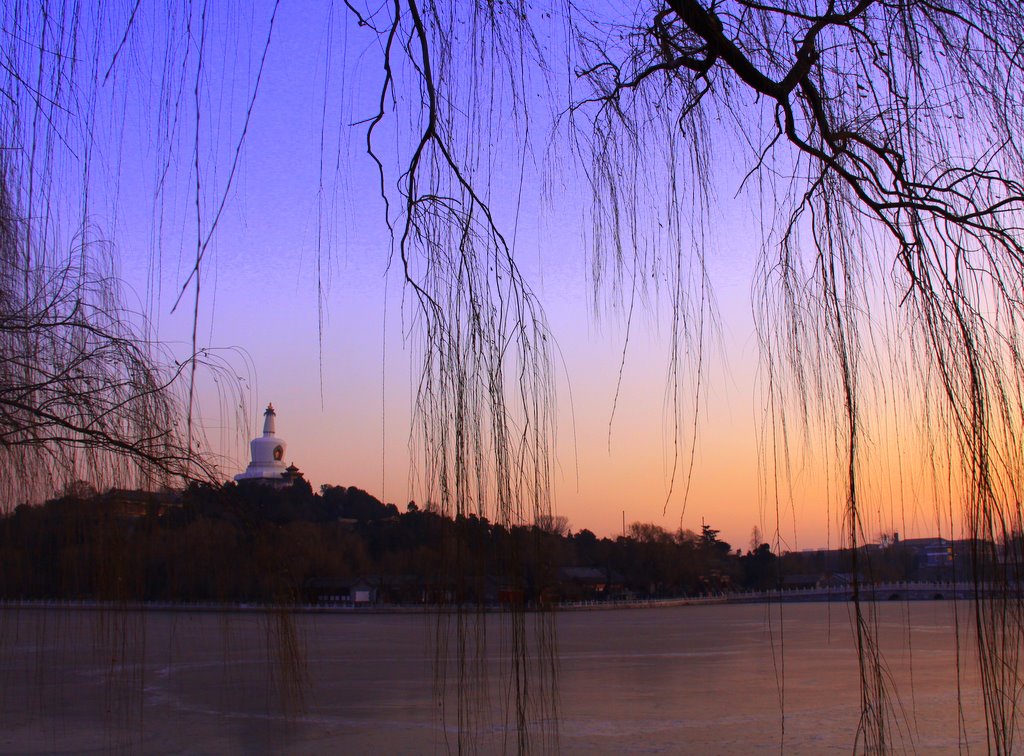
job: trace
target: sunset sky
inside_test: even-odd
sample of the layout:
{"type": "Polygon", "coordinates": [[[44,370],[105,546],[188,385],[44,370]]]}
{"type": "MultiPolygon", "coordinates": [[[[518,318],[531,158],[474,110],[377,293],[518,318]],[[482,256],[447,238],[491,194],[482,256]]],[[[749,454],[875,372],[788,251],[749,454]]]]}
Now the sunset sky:
{"type": "MultiPolygon", "coordinates": [[[[363,151],[366,119],[374,114],[381,73],[377,38],[339,7],[329,27],[311,7],[290,3],[280,7],[237,173],[205,262],[199,311],[198,343],[216,349],[245,382],[246,415],[241,433],[232,423],[237,409],[229,393],[225,408],[209,378],[202,384],[201,415],[209,441],[223,457],[225,478],[245,468],[246,438],[257,431],[267,402],[278,409],[278,431],[289,443],[288,455],[313,483],[355,485],[400,506],[417,496],[410,474],[410,419],[417,354],[399,269],[388,266],[390,246],[374,165],[363,151]],[[323,344],[318,337],[318,281],[323,283],[323,344]]],[[[737,548],[748,548],[753,527],[787,550],[839,544],[836,490],[826,491],[828,452],[793,454],[792,486],[777,491],[770,472],[759,465],[758,449],[767,416],[754,327],[751,281],[763,239],[749,189],[740,186],[751,159],[745,147],[726,145],[712,181],[717,201],[708,221],[708,266],[718,317],[700,400],[700,419],[692,475],[687,483],[688,452],[684,451],[671,496],[674,417],[668,390],[669,307],[664,292],[635,315],[627,349],[624,304],[596,310],[589,278],[588,197],[578,171],[534,153],[521,181],[500,171],[491,183],[498,218],[545,312],[557,345],[558,412],[554,504],[573,529],[589,528],[601,536],[619,534],[625,519],[699,531],[703,519],[737,548]],[[616,389],[624,347],[626,354],[617,405],[616,389]]],[[[160,104],[145,80],[163,69],[160,25],[148,18],[130,45],[128,60],[143,73],[126,83],[120,69],[100,91],[100,120],[120,138],[95,143],[90,216],[101,237],[119,251],[121,273],[174,353],[188,354],[194,292],[189,288],[177,310],[171,308],[192,264],[195,247],[193,144],[186,127],[154,148],[153,118],[160,104]],[[154,187],[166,167],[164,204],[154,206],[154,187]],[[173,163],[162,167],[158,154],[175,142],[173,163]]],[[[224,189],[266,36],[270,9],[238,10],[230,22],[215,18],[205,48],[200,149],[207,219],[224,189]]],[[[864,523],[868,538],[893,529],[909,535],[933,535],[937,528],[931,502],[880,487],[864,523]]],[[[498,169],[511,161],[496,144],[498,169]]],[[[388,165],[388,181],[394,186],[397,166],[388,165]]],[[[182,101],[190,104],[190,79],[182,101]]]]}

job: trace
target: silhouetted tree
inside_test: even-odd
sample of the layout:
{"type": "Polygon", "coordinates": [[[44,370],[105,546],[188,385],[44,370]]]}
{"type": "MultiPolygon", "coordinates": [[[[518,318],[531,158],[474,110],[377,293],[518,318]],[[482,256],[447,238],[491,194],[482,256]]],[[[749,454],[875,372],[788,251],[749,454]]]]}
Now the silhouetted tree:
{"type": "MultiPolygon", "coordinates": [[[[744,160],[741,186],[765,219],[762,260],[753,283],[766,381],[768,476],[785,485],[791,445],[801,438],[835,456],[843,536],[857,577],[865,514],[861,473],[871,460],[865,434],[893,417],[912,430],[937,466],[932,488],[957,490],[971,543],[1001,544],[1022,524],[1017,493],[1024,454],[1020,447],[1024,249],[1021,242],[1024,88],[1020,51],[1024,14],[1018,4],[974,0],[785,2],[669,0],[625,7],[398,1],[384,4],[347,3],[382,58],[380,108],[368,121],[367,145],[378,164],[399,263],[411,293],[423,347],[416,402],[420,460],[428,494],[447,516],[477,514],[510,528],[548,514],[553,403],[547,325],[489,200],[508,172],[491,147],[511,143],[520,156],[536,155],[533,135],[567,132],[572,155],[579,155],[592,192],[592,280],[632,304],[662,286],[671,298],[670,398],[678,417],[699,402],[713,312],[712,282],[705,263],[714,189],[709,178],[723,150],[744,160]],[[569,95],[546,126],[533,86],[538,80],[569,95]],[[565,61],[572,85],[558,79],[550,60],[565,61]],[[546,38],[560,47],[545,59],[546,38]]],[[[4,10],[5,39],[3,144],[21,161],[6,183],[43,196],[62,180],[54,154],[78,132],[92,139],[93,92],[125,75],[139,28],[138,4],[111,19],[104,3],[87,20],[51,5],[11,3],[4,10]]],[[[176,115],[195,90],[195,259],[186,280],[198,299],[202,267],[220,212],[207,213],[200,168],[202,60],[189,42],[215,28],[203,5],[179,15],[157,7],[168,48],[155,55],[165,69],[182,71],[156,99],[176,115]]],[[[975,618],[991,749],[1012,752],[1022,628],[1020,595],[1009,590],[1005,601],[979,602],[975,618]]],[[[870,619],[854,602],[862,695],[861,744],[871,751],[887,748],[891,705],[870,619]]],[[[674,479],[689,470],[693,423],[674,423],[674,479]]],[[[514,702],[520,750],[528,748],[529,707],[522,696],[514,702]]],[[[257,74],[229,172],[233,179],[258,88],[257,74]]],[[[262,72],[277,7],[275,3],[258,71],[262,72]]],[[[1006,579],[1002,566],[980,578],[1006,579]]],[[[162,143],[189,142],[174,131],[162,143]]],[[[999,563],[979,553],[978,565],[999,563]]]]}
{"type": "Polygon", "coordinates": [[[141,314],[127,309],[109,256],[82,243],[67,251],[49,248],[44,219],[29,217],[29,208],[18,205],[16,183],[21,178],[11,165],[9,142],[0,153],[0,495],[5,503],[54,495],[73,480],[82,476],[99,485],[128,484],[149,486],[191,478],[214,479],[214,468],[205,462],[190,434],[180,378],[193,367],[194,361],[173,365],[152,341],[141,314]]]}

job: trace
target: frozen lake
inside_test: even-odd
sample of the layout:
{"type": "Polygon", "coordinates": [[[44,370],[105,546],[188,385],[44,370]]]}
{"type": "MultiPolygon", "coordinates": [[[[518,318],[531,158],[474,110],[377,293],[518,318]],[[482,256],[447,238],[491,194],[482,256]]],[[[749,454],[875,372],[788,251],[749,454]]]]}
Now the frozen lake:
{"type": "MultiPolygon", "coordinates": [[[[436,665],[439,648],[450,660],[457,654],[453,619],[430,614],[301,614],[146,612],[4,609],[0,615],[0,751],[24,753],[126,750],[147,752],[432,753],[456,749],[459,710],[457,665],[436,665]]],[[[556,649],[558,750],[565,753],[715,753],[851,751],[859,715],[858,670],[848,604],[793,604],[779,605],[725,605],[561,613],[552,617],[556,649]]],[[[896,750],[986,750],[970,604],[949,602],[891,602],[875,605],[880,644],[899,699],[896,750]]],[[[487,630],[478,634],[470,617],[470,638],[487,637],[483,653],[470,652],[462,702],[471,709],[472,748],[487,752],[516,749],[515,729],[508,717],[513,662],[507,616],[489,615],[481,619],[487,630]]],[[[552,701],[541,683],[550,678],[530,668],[525,676],[534,700],[552,701]]],[[[528,615],[524,634],[531,646],[536,642],[538,615],[528,615]]],[[[540,707],[531,714],[550,736],[554,724],[540,707]]],[[[536,750],[551,750],[555,741],[537,739],[536,750]]]]}

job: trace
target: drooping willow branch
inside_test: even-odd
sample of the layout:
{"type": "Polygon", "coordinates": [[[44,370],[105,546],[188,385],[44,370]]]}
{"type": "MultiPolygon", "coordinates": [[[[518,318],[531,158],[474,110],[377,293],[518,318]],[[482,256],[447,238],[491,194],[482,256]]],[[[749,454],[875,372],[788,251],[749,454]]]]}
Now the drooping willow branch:
{"type": "MultiPolygon", "coordinates": [[[[779,4],[671,0],[637,7],[632,21],[604,20],[575,5],[555,6],[552,14],[568,27],[581,94],[568,105],[573,144],[584,158],[593,196],[594,282],[600,286],[607,256],[631,293],[667,268],[676,331],[693,345],[673,341],[673,371],[688,354],[699,387],[710,282],[703,257],[711,206],[709,169],[721,144],[744,145],[753,159],[742,187],[757,182],[776,215],[764,230],[764,255],[753,287],[762,304],[759,322],[772,401],[782,428],[819,425],[806,435],[826,442],[844,486],[841,504],[844,539],[853,548],[864,542],[865,472],[879,408],[894,400],[919,423],[916,432],[922,448],[947,445],[958,465],[947,470],[950,486],[962,495],[963,524],[975,544],[1007,544],[1019,522],[1021,394],[1020,325],[1024,259],[1019,218],[1024,202],[1020,172],[1024,120],[1020,48],[1024,18],[1020,9],[977,2],[801,2],[779,4]]],[[[405,175],[406,212],[400,246],[409,276],[405,244],[437,239],[438,223],[447,224],[449,244],[425,244],[427,265],[455,265],[441,293],[465,287],[477,258],[451,255],[452,240],[470,237],[469,214],[457,213],[493,183],[494,176],[465,174],[452,149],[476,140],[462,106],[436,75],[437,60],[457,71],[459,46],[448,7],[433,4],[423,16],[415,5],[407,6],[412,32],[390,32],[386,50],[404,38],[421,99],[409,111],[424,124],[405,175]]],[[[855,626],[860,650],[864,748],[891,746],[889,694],[869,612],[856,602],[855,626]]],[[[991,743],[996,750],[1011,749],[1017,677],[996,677],[993,669],[1015,669],[1018,628],[993,640],[1010,665],[982,664],[991,743]]],[[[476,9],[496,36],[510,24],[532,39],[532,30],[549,11],[513,6],[503,11],[476,9]]],[[[1012,604],[979,601],[976,624],[982,636],[1019,613],[1012,604]]],[[[521,82],[478,77],[465,84],[483,99],[517,89],[521,82]]],[[[431,319],[452,311],[449,300],[421,287],[431,319]]],[[[396,82],[389,54],[386,89],[396,82]]]]}
{"type": "MultiPolygon", "coordinates": [[[[579,76],[590,89],[572,111],[598,135],[596,157],[626,145],[641,163],[656,141],[670,150],[684,132],[694,148],[711,153],[709,124],[715,123],[722,141],[748,145],[754,161],[744,183],[757,181],[780,210],[768,229],[756,288],[761,299],[760,327],[775,412],[810,420],[814,405],[835,451],[846,493],[842,504],[845,539],[854,548],[863,538],[864,495],[858,482],[872,462],[865,450],[873,404],[902,382],[905,402],[922,421],[915,433],[923,445],[949,444],[961,464],[948,474],[962,497],[963,527],[979,549],[1002,548],[1019,532],[1022,409],[1020,344],[1024,271],[1021,218],[1024,202],[1020,148],[1024,127],[1020,48],[1024,16],[1019,7],[975,2],[847,2],[773,4],[671,0],[641,9],[616,42],[580,24],[584,57],[579,76]]],[[[1003,574],[979,577],[1002,581],[1012,589],[1005,602],[978,602],[977,618],[991,747],[1004,753],[1012,748],[1019,676],[1020,596],[1003,574]]],[[[858,605],[855,623],[860,640],[865,748],[887,747],[885,694],[867,618],[858,605]]],[[[606,197],[629,193],[617,174],[607,172],[594,189],[606,197]]]]}
{"type": "Polygon", "coordinates": [[[101,485],[121,484],[148,487],[194,479],[216,481],[216,470],[190,444],[178,425],[182,418],[179,392],[183,374],[201,355],[168,369],[163,367],[156,349],[137,325],[142,319],[122,306],[117,281],[95,269],[92,258],[69,258],[55,266],[48,264],[49,257],[30,255],[31,268],[24,265],[28,222],[21,222],[7,192],[0,192],[3,221],[0,242],[0,469],[4,483],[0,489],[6,507],[53,494],[79,478],[101,485]]]}
{"type": "MultiPolygon", "coordinates": [[[[458,142],[458,130],[447,107],[459,98],[461,81],[450,60],[434,60],[450,42],[455,26],[438,21],[436,5],[425,16],[418,0],[394,0],[386,14],[359,16],[360,24],[372,28],[381,38],[384,71],[377,113],[369,120],[366,148],[379,170],[381,191],[388,213],[395,207],[398,217],[388,217],[402,274],[411,296],[410,327],[422,360],[416,387],[414,443],[419,446],[424,496],[432,507],[451,517],[483,516],[505,526],[529,524],[550,516],[550,477],[553,404],[549,335],[540,309],[516,262],[515,251],[503,232],[480,183],[477,146],[458,142]],[[387,167],[395,161],[383,154],[378,134],[386,126],[397,129],[409,144],[396,184],[397,198],[392,197],[387,167]],[[400,82],[410,82],[422,99],[423,109],[412,114],[408,124],[395,123],[386,106],[390,99],[404,97],[400,82]]],[[[529,750],[537,709],[553,706],[553,699],[541,693],[551,684],[550,675],[532,676],[528,668],[551,652],[549,624],[541,622],[539,638],[529,639],[525,614],[518,610],[511,617],[512,666],[508,710],[514,719],[518,751],[529,750]]],[[[464,617],[461,611],[439,621],[454,638],[454,647],[438,657],[443,692],[444,667],[454,658],[458,668],[458,747],[470,747],[477,721],[475,692],[485,640],[484,617],[464,617]]],[[[455,587],[481,574],[482,566],[466,561],[467,548],[451,543],[446,570],[455,587]]],[[[521,590],[523,556],[509,553],[507,567],[510,584],[521,590]]],[[[466,108],[476,107],[470,93],[466,108]]]]}
{"type": "MultiPolygon", "coordinates": [[[[524,157],[534,146],[527,133],[542,114],[536,93],[567,92],[564,122],[569,149],[581,162],[591,196],[593,284],[639,303],[664,282],[672,303],[671,396],[701,384],[713,290],[706,257],[714,233],[715,181],[723,152],[745,164],[737,189],[764,219],[761,259],[753,283],[766,384],[770,475],[785,477],[799,436],[836,478],[843,539],[853,547],[866,539],[870,475],[886,417],[911,433],[920,467],[935,471],[932,492],[945,487],[960,516],[935,514],[951,528],[961,521],[979,549],[998,552],[1020,528],[1024,371],[1021,334],[1024,255],[1021,248],[1024,12],[1019,5],[972,0],[772,2],[675,0],[637,4],[632,8],[395,0],[371,7],[346,1],[361,28],[378,36],[383,71],[377,109],[366,131],[409,297],[409,329],[422,351],[416,418],[426,496],[451,514],[475,512],[518,523],[549,512],[552,398],[548,338],[541,311],[517,265],[512,219],[499,190],[522,182],[502,150],[524,157]],[[576,80],[566,84],[549,60],[563,61],[576,80]],[[558,49],[545,58],[544,39],[558,49]]],[[[65,120],[66,89],[78,72],[79,58],[54,72],[40,61],[76,36],[61,10],[47,6],[37,49],[18,48],[3,76],[33,107],[4,111],[4,128],[31,123],[23,149],[27,216],[34,217],[53,181],[68,122],[91,127],[89,110],[65,120]]],[[[1021,602],[1011,575],[1019,573],[1019,556],[979,580],[1005,585],[1003,601],[978,602],[976,617],[992,750],[1011,751],[1017,720],[1021,602]]],[[[857,603],[855,622],[860,645],[864,747],[890,746],[888,693],[870,614],[857,603]]],[[[173,3],[160,134],[167,146],[181,137],[182,105],[192,47],[194,9],[178,17],[173,3]]],[[[112,82],[138,27],[135,4],[101,77],[112,82]]],[[[195,71],[195,143],[199,145],[200,75],[195,71]]],[[[197,218],[201,158],[195,156],[197,218]]],[[[30,291],[29,264],[16,277],[30,291]]],[[[161,182],[173,161],[168,147],[161,182]]]]}

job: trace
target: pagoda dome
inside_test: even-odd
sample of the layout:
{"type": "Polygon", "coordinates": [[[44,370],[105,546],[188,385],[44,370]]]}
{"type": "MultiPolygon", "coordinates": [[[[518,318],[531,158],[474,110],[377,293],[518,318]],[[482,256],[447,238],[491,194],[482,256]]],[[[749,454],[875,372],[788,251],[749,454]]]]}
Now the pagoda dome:
{"type": "Polygon", "coordinates": [[[276,412],[271,402],[267,407],[264,413],[264,424],[262,437],[253,438],[250,444],[251,459],[245,471],[234,478],[238,482],[251,481],[279,482],[288,470],[284,461],[287,443],[276,435],[276,412]]]}

